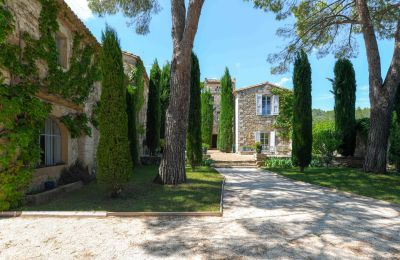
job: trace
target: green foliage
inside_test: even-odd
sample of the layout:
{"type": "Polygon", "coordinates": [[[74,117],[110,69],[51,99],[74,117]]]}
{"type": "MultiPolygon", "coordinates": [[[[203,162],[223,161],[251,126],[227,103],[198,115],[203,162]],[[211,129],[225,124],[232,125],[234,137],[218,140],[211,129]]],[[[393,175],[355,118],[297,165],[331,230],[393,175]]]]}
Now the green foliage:
{"type": "Polygon", "coordinates": [[[125,78],[122,58],[122,54],[116,32],[108,26],[102,36],[102,46],[100,62],[102,77],[102,84],[101,103],[99,117],[99,124],[100,138],[97,153],[97,158],[98,170],[97,177],[100,183],[105,184],[111,192],[111,196],[115,197],[119,195],[131,176],[133,167],[129,149],[128,130],[128,121],[126,101],[126,91],[125,78]]]}
{"type": "Polygon", "coordinates": [[[91,136],[91,129],[88,125],[89,120],[86,114],[78,114],[74,115],[66,115],[62,117],[61,118],[61,122],[66,126],[70,133],[72,138],[77,138],[83,135],[86,135],[91,136]]]}
{"type": "Polygon", "coordinates": [[[203,159],[201,163],[201,166],[211,167],[214,162],[212,159],[208,158],[207,159],[203,159]]]}
{"type": "Polygon", "coordinates": [[[144,87],[145,69],[142,61],[138,60],[136,66],[132,67],[128,75],[129,84],[127,88],[126,98],[127,104],[128,126],[128,136],[131,155],[134,165],[138,165],[140,163],[139,154],[139,144],[138,135],[140,132],[139,118],[139,114],[141,110],[145,100],[144,93],[144,87]]]}
{"type": "Polygon", "coordinates": [[[165,131],[166,115],[167,107],[168,109],[170,90],[170,64],[168,63],[166,64],[165,64],[163,68],[162,67],[160,82],[160,92],[161,112],[161,121],[160,136],[161,138],[165,138],[165,131]]]}
{"type": "Polygon", "coordinates": [[[293,110],[293,92],[289,90],[278,88],[273,88],[271,91],[273,95],[279,96],[279,113],[276,117],[275,124],[274,122],[274,127],[279,129],[279,136],[283,139],[289,140],[292,135],[293,110]]]}
{"type": "Polygon", "coordinates": [[[278,158],[270,157],[272,158],[267,158],[264,163],[266,168],[291,168],[293,167],[292,160],[289,158],[278,158]]]}
{"type": "Polygon", "coordinates": [[[338,152],[344,156],[350,156],[354,155],[356,143],[356,133],[355,128],[356,120],[355,113],[356,91],[356,87],[355,72],[352,63],[347,59],[339,59],[335,65],[334,71],[335,77],[333,83],[333,93],[335,97],[335,118],[336,134],[340,141],[338,152]]]}
{"type": "Polygon", "coordinates": [[[261,154],[262,152],[262,146],[260,142],[256,142],[254,147],[256,151],[257,154],[261,154]]]}
{"type": "Polygon", "coordinates": [[[331,163],[334,157],[334,153],[337,149],[340,143],[338,136],[335,131],[335,124],[331,121],[324,122],[320,122],[313,125],[313,152],[314,158],[318,158],[322,160],[324,164],[328,167],[331,163]]]}
{"type": "MultiPolygon", "coordinates": [[[[313,109],[312,112],[313,122],[328,121],[335,121],[335,113],[332,109],[332,111],[326,111],[319,109],[313,109]]],[[[370,116],[370,108],[363,108],[357,107],[355,111],[355,114],[356,120],[364,118],[369,118],[370,116]]]]}
{"type": "Polygon", "coordinates": [[[396,113],[393,113],[393,115],[391,129],[389,140],[390,141],[389,152],[389,161],[394,164],[395,164],[396,168],[397,171],[400,172],[400,123],[399,118],[396,113]]]}
{"type": "Polygon", "coordinates": [[[190,86],[190,95],[189,116],[186,145],[187,147],[187,155],[188,161],[193,170],[197,166],[201,164],[202,160],[202,139],[201,126],[202,122],[201,111],[201,100],[200,77],[200,68],[199,61],[196,55],[192,53],[191,75],[190,86]]]}
{"type": "Polygon", "coordinates": [[[306,54],[302,51],[297,56],[294,67],[293,82],[294,89],[293,116],[292,151],[292,160],[293,164],[300,167],[301,171],[310,164],[311,160],[312,146],[312,111],[311,107],[312,103],[311,90],[311,68],[306,54]]]}
{"type": "Polygon", "coordinates": [[[356,121],[356,130],[358,136],[359,134],[365,143],[366,143],[368,138],[368,135],[370,127],[370,118],[361,118],[356,121]]]}
{"type": "Polygon", "coordinates": [[[221,80],[221,107],[219,119],[218,134],[217,146],[220,151],[225,152],[231,152],[233,144],[233,129],[234,107],[234,103],[232,83],[231,77],[228,68],[226,68],[224,75],[221,80]]]}
{"type": "Polygon", "coordinates": [[[201,113],[202,123],[201,127],[202,137],[202,142],[211,145],[212,141],[213,121],[214,121],[213,114],[213,101],[211,92],[208,90],[201,92],[201,113]]]}
{"type": "Polygon", "coordinates": [[[154,155],[158,151],[160,144],[161,105],[160,102],[160,80],[161,72],[157,60],[155,60],[152,67],[150,74],[150,78],[148,98],[147,118],[146,137],[146,142],[149,149],[151,155],[154,155]]]}

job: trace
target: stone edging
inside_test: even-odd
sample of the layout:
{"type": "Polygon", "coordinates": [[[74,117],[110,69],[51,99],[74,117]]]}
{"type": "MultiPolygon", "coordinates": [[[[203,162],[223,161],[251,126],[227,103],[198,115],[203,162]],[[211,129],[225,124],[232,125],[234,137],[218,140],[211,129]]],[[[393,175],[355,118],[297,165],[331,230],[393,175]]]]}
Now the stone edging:
{"type": "Polygon", "coordinates": [[[400,204],[393,203],[382,200],[380,200],[375,198],[362,195],[345,191],[339,190],[335,188],[326,187],[315,184],[289,178],[269,170],[261,168],[261,170],[266,171],[275,175],[280,178],[291,181],[292,182],[300,184],[305,184],[310,185],[317,188],[325,191],[330,192],[336,193],[350,198],[360,198],[360,197],[365,199],[374,200],[391,207],[400,212],[400,204]]]}
{"type": "Polygon", "coordinates": [[[221,191],[220,210],[217,212],[118,212],[96,211],[3,211],[0,212],[0,218],[28,217],[34,217],[43,218],[47,217],[64,218],[95,218],[118,217],[175,217],[179,216],[184,217],[223,217],[223,201],[225,182],[226,179],[224,175],[221,186],[221,191]]]}

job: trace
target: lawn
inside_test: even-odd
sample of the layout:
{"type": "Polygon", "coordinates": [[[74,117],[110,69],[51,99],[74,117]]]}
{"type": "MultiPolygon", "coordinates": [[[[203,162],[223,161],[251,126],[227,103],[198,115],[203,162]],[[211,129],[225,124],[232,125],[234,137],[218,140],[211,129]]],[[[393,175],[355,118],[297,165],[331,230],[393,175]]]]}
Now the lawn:
{"type": "Polygon", "coordinates": [[[154,166],[145,166],[135,170],[131,180],[121,198],[115,199],[110,198],[104,187],[96,183],[92,183],[75,192],[66,195],[62,198],[54,200],[47,204],[32,206],[25,206],[21,210],[34,211],[90,211],[94,210],[103,211],[126,212],[170,212],[177,211],[181,212],[202,211],[219,211],[221,191],[221,185],[223,177],[213,169],[209,167],[200,167],[194,172],[187,168],[188,183],[177,186],[164,186],[152,183],[152,181],[156,175],[158,168],[154,166]]]}
{"type": "Polygon", "coordinates": [[[268,170],[289,178],[295,180],[303,181],[309,183],[353,193],[394,203],[400,204],[400,174],[396,173],[380,174],[367,174],[358,169],[344,168],[308,168],[303,174],[296,168],[292,168],[284,169],[274,168],[268,170]]]}

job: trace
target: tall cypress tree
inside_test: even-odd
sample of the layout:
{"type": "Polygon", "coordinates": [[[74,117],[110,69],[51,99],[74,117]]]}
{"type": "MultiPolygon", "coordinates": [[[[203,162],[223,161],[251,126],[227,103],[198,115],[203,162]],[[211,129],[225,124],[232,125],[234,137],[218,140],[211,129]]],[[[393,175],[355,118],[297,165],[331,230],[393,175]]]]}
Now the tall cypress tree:
{"type": "Polygon", "coordinates": [[[151,155],[155,155],[160,145],[160,129],[161,117],[160,94],[160,80],[161,72],[157,60],[155,60],[150,73],[150,77],[148,99],[147,119],[146,136],[146,142],[149,149],[151,155]]]}
{"type": "Polygon", "coordinates": [[[211,145],[212,138],[213,122],[213,101],[211,91],[207,90],[201,93],[201,112],[202,124],[201,128],[202,134],[202,141],[204,144],[211,145]]]}
{"type": "Polygon", "coordinates": [[[337,151],[344,156],[353,156],[354,154],[356,143],[356,135],[355,126],[356,122],[355,113],[356,91],[356,85],[355,72],[352,63],[347,59],[339,59],[335,65],[334,72],[335,76],[333,84],[333,93],[335,97],[335,125],[340,144],[337,151]]]}
{"type": "Polygon", "coordinates": [[[226,68],[224,75],[221,80],[221,101],[220,105],[221,107],[219,119],[218,132],[218,136],[217,145],[219,150],[225,152],[231,152],[233,143],[233,127],[234,107],[233,86],[230,74],[228,68],[226,68]]]}
{"type": "Polygon", "coordinates": [[[121,51],[119,41],[115,31],[107,26],[105,31],[102,35],[102,47],[100,59],[102,82],[101,104],[99,114],[99,124],[100,138],[97,151],[98,181],[108,186],[111,191],[111,196],[115,197],[119,195],[132,173],[132,162],[129,149],[128,130],[128,117],[126,111],[126,84],[121,51]]]}
{"type": "Polygon", "coordinates": [[[294,96],[293,105],[293,122],[292,145],[292,158],[293,164],[300,167],[301,172],[304,172],[304,168],[310,165],[312,154],[312,108],[311,85],[311,67],[309,63],[308,58],[305,52],[301,51],[297,55],[294,66],[293,83],[294,96]]]}
{"type": "Polygon", "coordinates": [[[193,169],[202,162],[202,145],[201,122],[202,121],[201,114],[201,98],[200,75],[200,70],[199,61],[196,55],[192,53],[191,77],[190,84],[190,96],[189,113],[189,117],[187,135],[187,155],[188,161],[193,169]]]}
{"type": "Polygon", "coordinates": [[[168,63],[163,66],[161,73],[160,84],[160,92],[161,112],[161,121],[160,138],[164,139],[165,135],[165,129],[166,113],[167,107],[168,109],[170,90],[170,64],[168,63]]]}

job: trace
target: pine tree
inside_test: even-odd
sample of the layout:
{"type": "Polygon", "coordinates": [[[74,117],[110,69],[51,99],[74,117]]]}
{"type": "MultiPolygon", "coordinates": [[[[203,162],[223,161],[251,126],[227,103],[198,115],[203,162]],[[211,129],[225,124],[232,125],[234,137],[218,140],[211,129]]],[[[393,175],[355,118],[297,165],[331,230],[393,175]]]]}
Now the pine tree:
{"type": "Polygon", "coordinates": [[[190,83],[190,94],[189,113],[189,117],[187,135],[187,140],[186,144],[187,148],[187,155],[188,161],[193,169],[202,162],[202,145],[201,122],[202,121],[201,114],[201,99],[200,76],[200,70],[199,61],[196,55],[192,52],[191,80],[190,83]]]}
{"type": "Polygon", "coordinates": [[[155,60],[150,73],[150,78],[148,98],[147,120],[146,135],[146,142],[149,149],[151,155],[155,155],[160,146],[160,125],[161,117],[160,94],[160,80],[161,72],[157,60],[155,60]]]}
{"type": "Polygon", "coordinates": [[[231,152],[233,143],[233,129],[234,107],[234,103],[232,82],[230,74],[228,68],[226,68],[225,73],[221,80],[221,105],[220,103],[221,108],[220,112],[218,130],[218,136],[217,145],[219,150],[225,152],[231,152]]]}
{"type": "Polygon", "coordinates": [[[129,149],[128,130],[128,119],[126,111],[126,91],[125,78],[121,51],[119,41],[115,31],[107,26],[105,31],[102,35],[102,42],[103,44],[100,57],[100,61],[102,80],[101,104],[99,114],[99,124],[100,138],[97,153],[97,157],[98,171],[97,175],[99,182],[105,184],[111,191],[111,196],[116,197],[120,194],[125,184],[129,179],[132,174],[132,162],[129,149]]]}
{"type": "Polygon", "coordinates": [[[165,134],[165,130],[166,112],[169,103],[170,85],[170,64],[168,63],[163,66],[161,73],[160,84],[160,92],[161,112],[161,121],[160,138],[164,140],[165,134]]]}
{"type": "Polygon", "coordinates": [[[212,137],[213,123],[213,101],[211,92],[208,90],[202,92],[201,97],[201,112],[202,124],[201,128],[202,134],[202,141],[203,143],[211,146],[212,137]]]}
{"type": "Polygon", "coordinates": [[[335,119],[336,133],[339,139],[340,144],[337,151],[344,156],[353,156],[355,151],[356,139],[355,125],[356,123],[355,113],[356,91],[356,87],[355,72],[352,63],[347,59],[340,59],[336,62],[334,70],[335,78],[333,82],[333,93],[335,97],[335,119]]]}
{"type": "Polygon", "coordinates": [[[293,164],[300,167],[301,172],[304,172],[304,168],[309,166],[312,156],[312,108],[311,85],[311,68],[306,53],[302,51],[297,54],[294,66],[293,83],[294,94],[293,111],[293,118],[292,149],[292,160],[293,164]]]}

